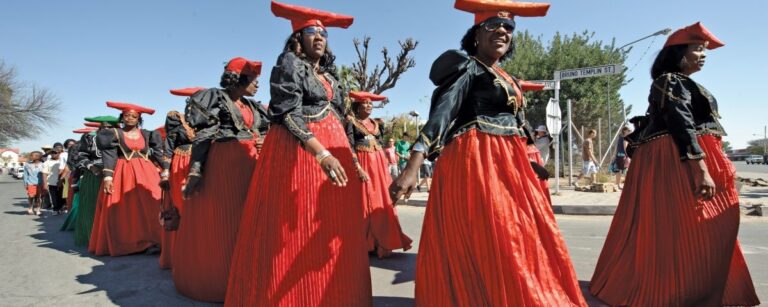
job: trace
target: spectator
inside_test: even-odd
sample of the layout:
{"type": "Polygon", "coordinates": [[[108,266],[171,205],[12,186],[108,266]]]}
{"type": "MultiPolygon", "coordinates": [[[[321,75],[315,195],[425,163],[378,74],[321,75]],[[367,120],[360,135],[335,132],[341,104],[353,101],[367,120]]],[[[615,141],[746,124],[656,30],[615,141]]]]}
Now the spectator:
{"type": "Polygon", "coordinates": [[[411,139],[409,133],[405,132],[401,140],[397,141],[395,145],[395,150],[396,154],[399,159],[399,171],[402,171],[410,157],[411,139]]]}
{"type": "Polygon", "coordinates": [[[420,174],[421,180],[417,186],[417,190],[421,193],[421,186],[424,185],[426,186],[427,192],[430,188],[431,180],[433,167],[432,166],[432,162],[428,160],[425,160],[421,166],[420,169],[420,174]]]}
{"type": "Polygon", "coordinates": [[[62,194],[63,190],[61,184],[60,175],[64,168],[64,166],[61,162],[60,154],[62,153],[57,150],[63,150],[63,146],[54,146],[54,150],[49,152],[49,160],[45,161],[43,165],[43,187],[50,201],[54,215],[58,215],[61,213],[64,202],[62,194]]]}
{"type": "Polygon", "coordinates": [[[28,213],[39,215],[41,214],[43,185],[42,173],[43,167],[42,156],[42,152],[38,151],[33,151],[29,157],[30,161],[24,165],[24,172],[23,179],[25,188],[27,192],[29,205],[28,213]]]}
{"type": "Polygon", "coordinates": [[[534,143],[538,150],[541,156],[544,166],[548,161],[552,147],[553,139],[548,132],[546,126],[540,124],[535,131],[536,133],[534,143]]]}
{"type": "Polygon", "coordinates": [[[594,144],[593,140],[596,136],[596,130],[590,129],[587,134],[583,142],[582,147],[582,154],[583,166],[582,173],[579,177],[579,180],[585,176],[590,177],[592,183],[596,183],[597,165],[597,160],[595,157],[593,152],[594,144]]]}
{"type": "Polygon", "coordinates": [[[384,149],[385,153],[388,163],[388,170],[393,179],[393,180],[399,176],[398,156],[395,150],[395,141],[393,138],[389,138],[385,148],[384,149]]]}
{"type": "Polygon", "coordinates": [[[623,188],[621,184],[622,176],[625,174],[630,162],[630,158],[626,154],[626,147],[628,143],[624,138],[632,132],[629,127],[624,126],[621,131],[621,135],[618,137],[617,141],[616,154],[612,162],[609,167],[610,171],[615,174],[615,183],[618,188],[621,189],[623,188]]]}

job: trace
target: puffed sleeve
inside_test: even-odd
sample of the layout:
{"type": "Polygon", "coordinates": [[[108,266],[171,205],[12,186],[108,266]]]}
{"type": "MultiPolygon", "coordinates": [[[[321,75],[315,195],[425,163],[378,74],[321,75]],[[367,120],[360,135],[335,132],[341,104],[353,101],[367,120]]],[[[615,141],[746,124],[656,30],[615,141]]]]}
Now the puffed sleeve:
{"type": "Polygon", "coordinates": [[[104,129],[99,131],[96,136],[95,140],[97,147],[100,151],[102,156],[102,160],[104,167],[103,172],[105,176],[113,176],[118,157],[119,144],[118,133],[117,129],[113,128],[114,129],[104,129]]]}
{"type": "Polygon", "coordinates": [[[304,91],[301,84],[307,69],[303,62],[293,52],[284,52],[278,59],[277,65],[272,70],[270,81],[270,91],[271,99],[269,105],[269,113],[270,117],[274,123],[282,124],[296,137],[303,143],[313,138],[314,136],[307,126],[303,118],[302,109],[302,104],[304,95],[304,91]]]}
{"type": "Polygon", "coordinates": [[[268,111],[259,101],[254,103],[255,110],[254,115],[259,118],[258,125],[257,127],[254,127],[259,133],[261,137],[264,137],[268,131],[271,123],[268,113],[268,111]]]}
{"type": "Polygon", "coordinates": [[[415,150],[423,149],[429,158],[433,159],[437,157],[444,141],[445,135],[451,124],[456,117],[463,102],[466,98],[471,87],[473,79],[473,69],[476,65],[473,60],[469,60],[463,64],[463,67],[455,71],[451,76],[438,78],[442,81],[438,83],[434,71],[443,65],[443,60],[447,53],[457,51],[450,51],[445,54],[436,60],[432,67],[431,78],[435,83],[439,84],[438,88],[433,92],[428,120],[422,129],[414,145],[415,150]]]}
{"type": "Polygon", "coordinates": [[[174,151],[177,146],[178,142],[179,130],[183,128],[180,119],[180,115],[177,111],[172,111],[167,114],[164,127],[166,132],[166,137],[163,143],[162,150],[163,148],[163,160],[168,162],[166,168],[164,164],[164,170],[169,170],[170,166],[170,162],[173,159],[174,151]]]}
{"type": "Polygon", "coordinates": [[[157,163],[164,169],[170,169],[170,162],[163,159],[164,154],[163,145],[163,140],[161,135],[156,131],[149,131],[145,130],[148,136],[148,144],[152,159],[157,163]]]}
{"type": "Polygon", "coordinates": [[[352,150],[353,154],[356,153],[355,142],[355,127],[350,115],[346,117],[344,121],[345,125],[346,135],[347,135],[351,150],[352,150]]]}
{"type": "Polygon", "coordinates": [[[187,100],[187,106],[185,110],[185,118],[190,127],[196,131],[192,144],[190,163],[190,173],[201,176],[211,144],[219,128],[219,121],[218,117],[222,107],[220,102],[225,98],[221,95],[227,95],[222,90],[216,89],[207,89],[196,93],[187,100]]]}
{"type": "Polygon", "coordinates": [[[702,159],[705,155],[697,141],[696,132],[692,111],[691,92],[687,89],[680,76],[673,74],[664,74],[653,81],[650,97],[660,111],[663,119],[671,135],[679,150],[681,160],[702,159]]]}

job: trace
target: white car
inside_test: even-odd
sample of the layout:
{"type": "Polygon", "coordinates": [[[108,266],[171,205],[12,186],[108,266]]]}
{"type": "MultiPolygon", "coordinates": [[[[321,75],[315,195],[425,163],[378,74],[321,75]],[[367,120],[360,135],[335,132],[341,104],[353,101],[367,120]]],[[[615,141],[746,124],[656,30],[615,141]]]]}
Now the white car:
{"type": "Polygon", "coordinates": [[[746,165],[747,164],[762,164],[764,163],[763,158],[761,155],[751,155],[745,158],[746,165]]]}
{"type": "Polygon", "coordinates": [[[17,179],[22,179],[24,175],[24,171],[23,168],[19,168],[13,173],[13,177],[17,179]]]}

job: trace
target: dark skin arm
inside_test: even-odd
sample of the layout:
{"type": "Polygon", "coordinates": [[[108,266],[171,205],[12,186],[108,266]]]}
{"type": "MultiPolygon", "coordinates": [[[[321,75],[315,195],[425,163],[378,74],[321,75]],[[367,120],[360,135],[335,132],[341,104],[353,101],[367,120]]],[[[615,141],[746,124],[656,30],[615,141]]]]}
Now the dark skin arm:
{"type": "Polygon", "coordinates": [[[418,178],[419,170],[425,159],[424,153],[418,152],[413,152],[410,157],[404,170],[394,181],[390,187],[389,191],[394,205],[399,199],[404,196],[406,200],[410,198],[411,194],[416,186],[418,178]]]}
{"type": "Polygon", "coordinates": [[[714,182],[703,159],[697,160],[688,160],[684,162],[690,171],[693,175],[694,179],[694,191],[695,197],[699,197],[707,200],[713,198],[716,192],[716,187],[714,182]]]}

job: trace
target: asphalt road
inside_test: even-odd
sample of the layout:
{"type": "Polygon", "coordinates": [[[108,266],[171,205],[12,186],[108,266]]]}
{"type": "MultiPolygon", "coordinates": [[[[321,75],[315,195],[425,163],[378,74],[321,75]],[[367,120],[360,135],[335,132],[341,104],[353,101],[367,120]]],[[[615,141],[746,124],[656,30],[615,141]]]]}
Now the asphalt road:
{"type": "MultiPolygon", "coordinates": [[[[0,252],[0,306],[22,306],[33,305],[56,306],[209,306],[187,299],[175,292],[169,271],[159,270],[156,256],[136,255],[120,257],[93,257],[82,248],[74,247],[71,233],[58,230],[65,217],[48,215],[37,217],[26,215],[25,198],[20,182],[2,174],[0,178],[0,240],[4,245],[0,252]]],[[[392,258],[384,260],[371,258],[371,276],[373,285],[375,306],[409,306],[413,305],[414,269],[424,207],[410,206],[398,206],[399,214],[405,232],[414,239],[414,249],[404,253],[395,253],[392,258]]],[[[590,278],[611,220],[609,216],[558,216],[558,222],[569,248],[577,274],[584,287],[590,278]]],[[[768,218],[743,217],[739,235],[758,294],[765,302],[768,298],[768,218]]],[[[587,297],[591,306],[601,306],[595,299],[587,297]]]]}
{"type": "Polygon", "coordinates": [[[737,161],[733,162],[736,168],[737,173],[745,172],[746,173],[760,173],[765,176],[768,177],[768,165],[747,164],[743,161],[737,161]]]}

